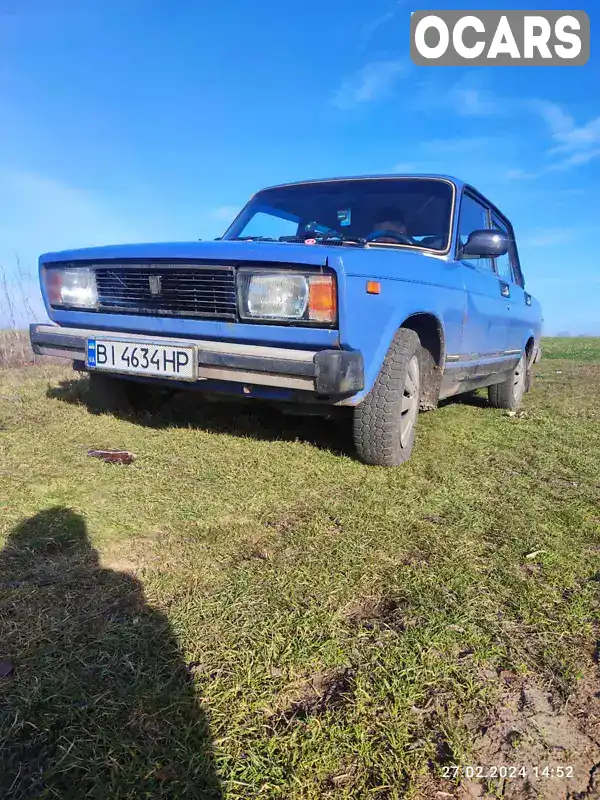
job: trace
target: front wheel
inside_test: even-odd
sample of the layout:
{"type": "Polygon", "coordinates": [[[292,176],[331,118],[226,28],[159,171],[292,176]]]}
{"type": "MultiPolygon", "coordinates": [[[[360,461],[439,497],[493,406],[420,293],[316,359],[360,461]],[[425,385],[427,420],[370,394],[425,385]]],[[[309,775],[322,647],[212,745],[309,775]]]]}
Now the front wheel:
{"type": "Polygon", "coordinates": [[[516,411],[520,406],[525,392],[528,391],[531,380],[529,363],[526,354],[523,354],[515,368],[504,382],[490,386],[488,389],[489,403],[494,407],[516,411]]]}
{"type": "Polygon", "coordinates": [[[360,460],[367,464],[382,466],[398,466],[409,459],[413,447],[421,393],[421,344],[416,332],[401,328],[395,336],[373,387],[362,403],[354,410],[353,427],[354,443],[360,460]]]}

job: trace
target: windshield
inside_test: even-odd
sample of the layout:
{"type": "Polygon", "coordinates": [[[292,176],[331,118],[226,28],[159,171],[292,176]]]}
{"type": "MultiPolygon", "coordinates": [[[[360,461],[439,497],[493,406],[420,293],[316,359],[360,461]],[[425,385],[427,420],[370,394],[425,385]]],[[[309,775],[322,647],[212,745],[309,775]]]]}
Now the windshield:
{"type": "Polygon", "coordinates": [[[452,184],[440,179],[414,178],[357,179],[316,182],[283,186],[261,191],[253,197],[225,234],[223,239],[264,238],[279,241],[338,238],[343,241],[367,241],[375,244],[416,247],[429,250],[444,251],[449,247],[453,193],[452,184]]]}

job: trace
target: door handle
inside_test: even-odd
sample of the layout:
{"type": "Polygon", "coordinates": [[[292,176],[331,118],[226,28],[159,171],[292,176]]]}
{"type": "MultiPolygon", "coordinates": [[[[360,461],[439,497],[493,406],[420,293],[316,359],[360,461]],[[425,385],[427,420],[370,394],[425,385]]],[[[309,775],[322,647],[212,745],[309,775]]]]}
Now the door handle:
{"type": "Polygon", "coordinates": [[[507,284],[502,282],[500,283],[501,291],[501,295],[504,297],[510,297],[510,286],[507,284]]]}
{"type": "Polygon", "coordinates": [[[532,296],[527,293],[525,293],[525,302],[527,306],[531,306],[532,304],[532,296]]]}

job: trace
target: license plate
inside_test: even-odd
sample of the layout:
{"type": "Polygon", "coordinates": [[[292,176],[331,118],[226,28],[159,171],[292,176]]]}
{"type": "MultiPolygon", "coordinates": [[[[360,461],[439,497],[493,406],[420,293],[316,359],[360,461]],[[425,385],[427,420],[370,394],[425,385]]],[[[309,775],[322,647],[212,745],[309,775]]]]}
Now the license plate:
{"type": "Polygon", "coordinates": [[[156,344],[149,342],[127,341],[96,339],[88,339],[86,364],[89,369],[151,376],[190,381],[197,380],[197,355],[195,346],[180,346],[156,344]]]}

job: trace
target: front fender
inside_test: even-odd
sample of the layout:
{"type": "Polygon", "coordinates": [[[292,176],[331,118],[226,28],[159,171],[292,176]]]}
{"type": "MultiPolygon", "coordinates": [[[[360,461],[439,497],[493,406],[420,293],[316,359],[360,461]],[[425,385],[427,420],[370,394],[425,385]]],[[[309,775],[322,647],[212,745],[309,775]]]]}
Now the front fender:
{"type": "Polygon", "coordinates": [[[459,352],[466,298],[459,267],[456,262],[412,252],[380,249],[369,252],[353,251],[344,254],[345,292],[341,295],[340,318],[340,343],[342,347],[361,351],[364,359],[365,388],[351,399],[353,404],[358,404],[372,388],[396,332],[409,317],[422,313],[428,314],[435,318],[443,333],[446,350],[451,353],[459,352]],[[380,294],[367,293],[367,281],[374,280],[380,283],[380,294]]]}

